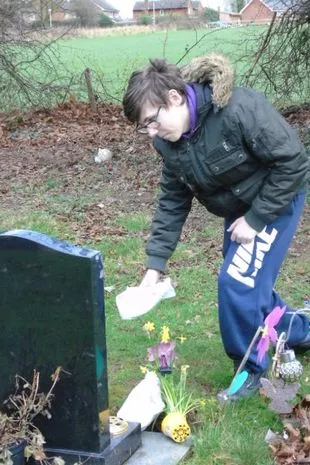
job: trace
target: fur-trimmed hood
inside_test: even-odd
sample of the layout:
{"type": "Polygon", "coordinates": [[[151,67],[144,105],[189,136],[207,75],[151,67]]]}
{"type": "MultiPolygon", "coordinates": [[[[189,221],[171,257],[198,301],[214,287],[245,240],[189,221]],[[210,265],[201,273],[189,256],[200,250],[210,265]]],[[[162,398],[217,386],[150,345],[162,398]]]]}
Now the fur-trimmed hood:
{"type": "Polygon", "coordinates": [[[228,102],[232,94],[232,91],[234,84],[235,73],[234,68],[228,58],[218,53],[211,53],[206,55],[192,59],[190,63],[181,68],[182,77],[186,82],[191,83],[195,82],[203,84],[203,83],[208,84],[212,87],[212,100],[213,104],[222,109],[228,102]]]}

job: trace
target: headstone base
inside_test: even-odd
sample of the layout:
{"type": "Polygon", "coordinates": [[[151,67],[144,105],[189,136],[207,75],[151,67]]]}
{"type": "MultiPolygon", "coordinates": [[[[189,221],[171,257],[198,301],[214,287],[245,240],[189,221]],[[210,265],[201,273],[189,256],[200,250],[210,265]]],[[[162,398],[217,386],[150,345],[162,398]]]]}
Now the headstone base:
{"type": "Polygon", "coordinates": [[[126,465],[177,465],[185,460],[191,452],[191,450],[193,443],[192,437],[188,438],[184,443],[177,443],[163,434],[158,432],[143,431],[142,434],[142,445],[130,459],[126,463],[126,465]]]}
{"type": "Polygon", "coordinates": [[[61,456],[65,461],[66,465],[80,464],[87,463],[87,465],[121,465],[132,456],[132,455],[141,445],[141,427],[139,423],[128,423],[128,427],[127,431],[116,436],[111,436],[110,444],[101,453],[94,452],[76,451],[65,449],[56,449],[44,448],[44,449],[48,456],[61,456]]]}

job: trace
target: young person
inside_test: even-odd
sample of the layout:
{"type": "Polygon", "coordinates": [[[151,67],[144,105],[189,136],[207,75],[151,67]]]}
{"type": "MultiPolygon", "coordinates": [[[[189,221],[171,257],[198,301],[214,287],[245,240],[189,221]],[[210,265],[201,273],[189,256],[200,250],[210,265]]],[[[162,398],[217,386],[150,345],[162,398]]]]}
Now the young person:
{"type": "MultiPolygon", "coordinates": [[[[281,265],[293,236],[303,209],[309,170],[309,158],[295,131],[263,96],[251,89],[234,87],[234,71],[228,60],[221,55],[211,54],[196,59],[181,69],[161,59],[151,60],[149,65],[131,75],[123,101],[125,115],[132,122],[137,124],[137,130],[151,137],[155,148],[162,157],[161,193],[146,250],[148,256],[147,270],[141,285],[155,284],[165,269],[167,261],[175,249],[194,196],[212,213],[224,218],[223,264],[218,277],[218,301],[220,329],[225,350],[237,369],[258,327],[273,308],[286,305],[273,287],[281,265]]],[[[269,361],[267,355],[260,364],[254,347],[246,365],[249,376],[242,388],[232,397],[234,401],[258,391],[261,376],[267,369],[269,361]]],[[[293,319],[288,343],[291,348],[310,349],[309,319],[305,315],[297,313],[293,319]]],[[[287,304],[286,311],[277,328],[279,332],[287,330],[293,311],[287,304]]],[[[219,396],[225,397],[225,389],[219,396]]]]}

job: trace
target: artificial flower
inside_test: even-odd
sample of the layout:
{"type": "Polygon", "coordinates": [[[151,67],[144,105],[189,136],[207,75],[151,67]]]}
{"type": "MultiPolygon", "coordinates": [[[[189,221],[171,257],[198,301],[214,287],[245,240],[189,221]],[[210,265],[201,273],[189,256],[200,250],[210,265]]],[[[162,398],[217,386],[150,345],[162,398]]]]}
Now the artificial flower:
{"type": "Polygon", "coordinates": [[[286,309],[286,306],[282,307],[278,306],[271,311],[264,321],[264,326],[262,330],[262,335],[260,340],[257,345],[257,349],[258,353],[257,358],[257,362],[261,362],[267,352],[269,348],[270,342],[271,340],[275,344],[277,340],[277,332],[274,327],[278,324],[286,309]]]}
{"type": "Polygon", "coordinates": [[[175,341],[168,342],[162,342],[154,346],[147,349],[148,355],[148,361],[152,362],[153,361],[159,361],[159,369],[171,368],[173,361],[176,355],[174,350],[176,345],[175,341]]]}
{"type": "Polygon", "coordinates": [[[168,343],[170,340],[170,332],[169,327],[165,326],[162,327],[161,338],[161,342],[164,343],[168,343]]]}

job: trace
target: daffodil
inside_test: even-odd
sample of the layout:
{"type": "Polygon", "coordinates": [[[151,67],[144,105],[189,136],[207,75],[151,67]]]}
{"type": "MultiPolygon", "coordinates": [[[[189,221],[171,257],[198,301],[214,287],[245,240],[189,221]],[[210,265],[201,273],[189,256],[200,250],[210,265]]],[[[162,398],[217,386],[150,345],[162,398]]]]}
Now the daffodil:
{"type": "Polygon", "coordinates": [[[147,332],[147,333],[151,333],[155,328],[155,324],[151,321],[149,321],[143,325],[143,330],[147,332]]]}
{"type": "Polygon", "coordinates": [[[170,332],[169,327],[165,326],[162,327],[161,338],[161,342],[164,343],[168,343],[170,340],[170,332]]]}
{"type": "Polygon", "coordinates": [[[206,399],[201,399],[199,400],[200,404],[200,406],[204,407],[207,406],[213,406],[218,404],[218,401],[213,397],[209,397],[206,399]]]}
{"type": "Polygon", "coordinates": [[[148,372],[148,368],[144,366],[140,366],[140,369],[143,374],[146,374],[148,372]]]}
{"type": "Polygon", "coordinates": [[[182,365],[181,368],[181,372],[185,374],[186,374],[189,367],[189,365],[182,365]]]}

